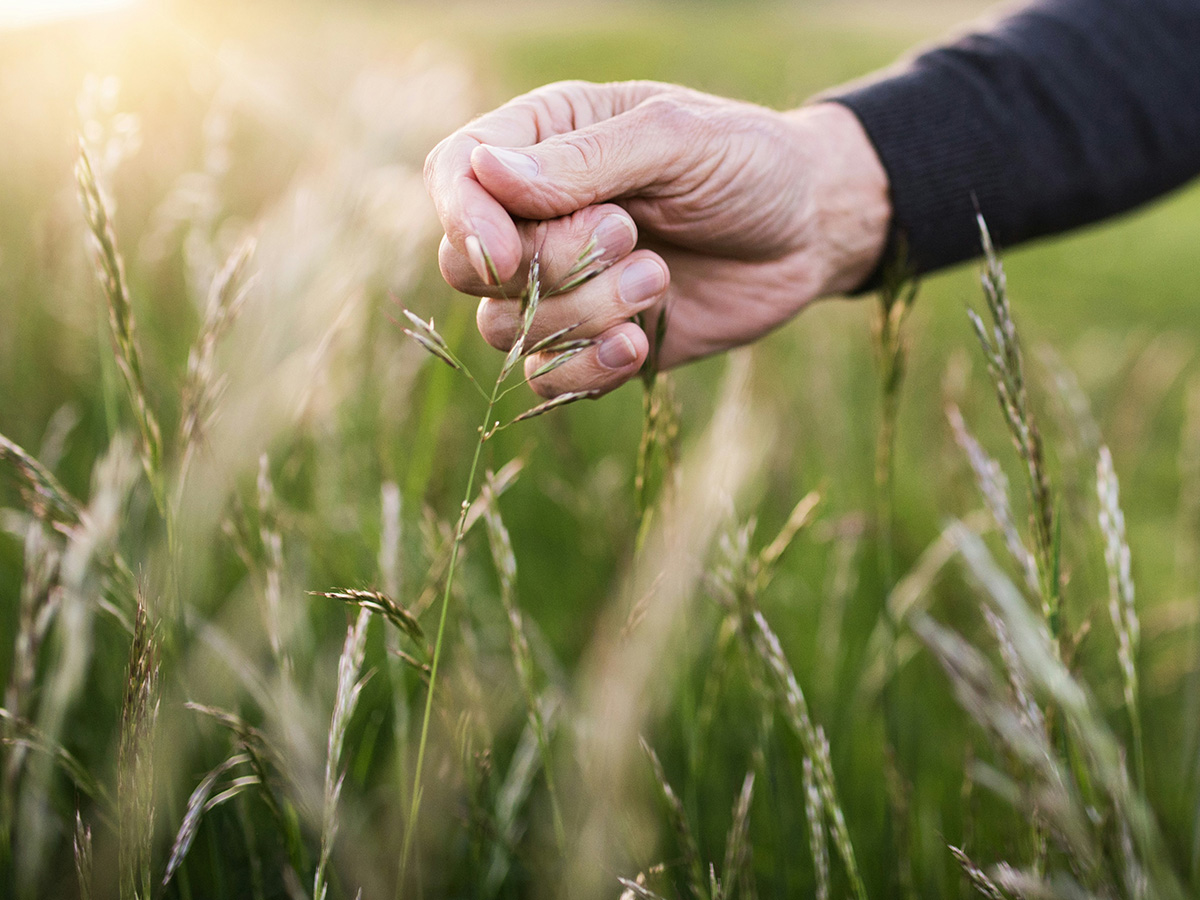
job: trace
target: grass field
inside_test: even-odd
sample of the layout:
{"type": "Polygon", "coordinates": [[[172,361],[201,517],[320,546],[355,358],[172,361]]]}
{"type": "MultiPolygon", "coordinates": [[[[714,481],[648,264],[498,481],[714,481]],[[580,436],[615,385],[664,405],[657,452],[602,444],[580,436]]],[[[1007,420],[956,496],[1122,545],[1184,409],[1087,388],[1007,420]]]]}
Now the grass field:
{"type": "MultiPolygon", "coordinates": [[[[458,5],[441,13],[405,6],[136,7],[125,13],[0,34],[0,436],[0,677],[3,681],[0,897],[351,897],[835,897],[1185,897],[1200,891],[1200,376],[1195,352],[1200,195],[1195,187],[1112,224],[1003,254],[1029,391],[1053,490],[1054,541],[1043,548],[1032,531],[1024,461],[1014,447],[966,307],[988,314],[976,264],[925,280],[901,333],[907,371],[899,397],[890,528],[881,527],[876,460],[882,405],[877,298],[821,303],[753,349],[671,373],[679,414],[679,465],[651,464],[666,483],[641,542],[635,494],[644,405],[639,385],[505,429],[483,445],[466,538],[454,540],[485,406],[471,385],[403,335],[401,305],[434,322],[451,349],[487,385],[502,362],[473,331],[474,304],[440,283],[434,260],[437,232],[419,174],[424,155],[444,134],[515,93],[555,79],[659,78],[781,107],[882,66],[983,8],[949,0],[912,6],[829,2],[784,8],[747,3],[458,5]],[[1019,550],[1000,532],[946,415],[949,403],[1007,475],[1019,550]],[[110,216],[128,290],[98,278],[75,173],[82,131],[98,184],[92,216],[110,216]],[[1110,447],[1137,592],[1135,608],[1120,575],[1121,527],[1096,494],[1101,445],[1110,447]],[[449,566],[454,570],[415,823],[413,798],[430,661],[449,566]],[[1041,609],[1061,593],[1064,628],[1047,641],[1041,609]],[[1026,585],[1023,552],[1042,581],[1026,585]]],[[[508,421],[535,402],[523,388],[503,398],[496,418],[508,421]]]]}

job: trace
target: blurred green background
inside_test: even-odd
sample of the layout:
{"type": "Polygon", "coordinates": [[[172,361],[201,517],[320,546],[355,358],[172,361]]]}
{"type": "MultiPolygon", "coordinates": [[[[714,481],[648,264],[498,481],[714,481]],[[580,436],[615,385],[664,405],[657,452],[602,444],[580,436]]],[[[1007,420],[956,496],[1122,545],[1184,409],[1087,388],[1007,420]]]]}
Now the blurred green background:
{"type": "MultiPolygon", "coordinates": [[[[218,146],[227,158],[211,172],[220,205],[204,227],[216,247],[244,229],[270,229],[288,203],[300,222],[312,184],[342,185],[336,175],[368,153],[379,172],[393,161],[413,172],[437,139],[518,92],[558,79],[660,79],[782,108],[872,71],[989,10],[980,2],[715,2],[511,3],[145,3],[117,12],[0,31],[0,434],[37,449],[55,412],[67,405],[79,416],[58,471],[67,487],[86,496],[92,464],[123,417],[102,302],[88,259],[72,172],[81,122],[77,103],[89,75],[120,81],[111,111],[136,115],[138,146],[113,172],[112,189],[143,341],[149,388],[169,423],[178,402],[173,390],[199,320],[188,253],[164,199],[189,197],[186,174],[205,170],[218,146]]],[[[1107,702],[1119,702],[1099,545],[1090,537],[1095,447],[1078,426],[1078,402],[1086,401],[1117,461],[1148,640],[1155,642],[1144,675],[1147,733],[1154,733],[1150,789],[1176,835],[1192,817],[1180,784],[1195,737],[1180,726],[1197,606],[1193,508],[1188,494],[1185,422],[1198,429],[1200,188],[1194,186],[1116,222],[1006,253],[1014,310],[1031,359],[1036,405],[1048,435],[1071,548],[1071,616],[1096,626],[1079,662],[1107,702]]],[[[379,214],[414,224],[371,227],[382,248],[349,288],[338,283],[337,217],[324,244],[275,242],[276,261],[319,260],[311,276],[363,300],[353,338],[333,356],[331,409],[268,432],[227,417],[222,439],[234,441],[244,425],[247,460],[272,449],[294,529],[310,543],[293,576],[299,588],[369,581],[379,481],[393,479],[403,488],[407,525],[419,529],[422,505],[449,516],[464,480],[477,413],[469,390],[407,346],[391,321],[394,299],[437,321],[451,342],[484,372],[496,363],[472,331],[473,304],[444,287],[436,273],[430,204],[416,191],[401,192],[386,211],[372,208],[370,187],[346,200],[346,222],[379,214]]],[[[878,398],[871,334],[876,302],[820,303],[753,351],[753,392],[773,438],[747,503],[771,534],[803,492],[820,487],[827,500],[823,531],[791,556],[768,601],[819,719],[827,726],[843,781],[852,823],[881,864],[871,876],[877,895],[888,885],[883,776],[866,738],[879,724],[859,700],[868,637],[883,595],[864,524],[873,510],[873,460],[878,398]],[[838,654],[817,645],[836,552],[846,535],[860,536],[838,654]]],[[[520,569],[522,603],[557,659],[569,667],[582,653],[628,554],[633,530],[632,467],[641,425],[641,397],[633,385],[602,401],[505,434],[488,448],[496,465],[521,452],[530,465],[505,502],[520,569]]],[[[979,507],[970,474],[945,425],[944,402],[951,398],[995,455],[1017,472],[964,310],[981,304],[974,265],[926,279],[908,329],[912,357],[901,410],[896,474],[898,567],[905,571],[949,518],[979,507]]],[[[934,738],[959,715],[934,663],[918,658],[895,688],[904,710],[898,766],[915,778],[921,848],[917,876],[930,895],[955,893],[957,881],[937,842],[961,830],[962,745],[934,738]]],[[[716,358],[677,373],[686,442],[707,423],[725,361],[716,358]]],[[[22,574],[20,541],[0,534],[0,633],[11,633],[22,574]]],[[[710,784],[688,787],[701,797],[729,798],[744,772],[742,733],[734,729],[712,753],[728,762],[710,784]]],[[[211,563],[196,602],[218,618],[240,577],[230,560],[211,563]]],[[[320,608],[305,614],[318,643],[340,634],[341,611],[320,608]]],[[[933,607],[951,621],[972,619],[948,588],[933,607]]],[[[273,323],[290,320],[285,278],[276,278],[273,323]]],[[[678,768],[677,735],[663,726],[664,758],[678,768]]],[[[491,591],[493,578],[481,561],[466,582],[491,591]]],[[[781,797],[800,796],[795,771],[774,787],[781,797]]],[[[787,855],[761,835],[763,867],[787,855]]],[[[721,798],[700,805],[716,823],[729,808],[721,798]]],[[[1002,852],[1009,836],[1002,828],[984,842],[1002,852]]],[[[16,492],[0,480],[0,498],[16,505],[16,492]]],[[[0,646],[0,673],[7,670],[10,648],[0,646]]],[[[233,352],[256,353],[252,338],[233,352]]]]}

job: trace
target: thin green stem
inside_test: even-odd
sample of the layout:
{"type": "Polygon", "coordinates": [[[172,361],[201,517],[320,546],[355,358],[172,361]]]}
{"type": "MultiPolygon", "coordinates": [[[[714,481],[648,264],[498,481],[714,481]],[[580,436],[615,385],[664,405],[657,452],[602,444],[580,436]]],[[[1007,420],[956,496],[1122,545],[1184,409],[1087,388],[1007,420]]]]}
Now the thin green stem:
{"type": "Polygon", "coordinates": [[[539,746],[543,759],[543,769],[550,801],[553,825],[557,842],[561,853],[565,855],[567,851],[567,838],[555,781],[553,773],[553,768],[548,739],[543,725],[539,726],[537,735],[539,746]]]}
{"type": "Polygon", "coordinates": [[[489,424],[499,395],[502,382],[498,380],[489,398],[475,449],[451,549],[433,653],[414,778],[410,812],[403,844],[396,894],[398,899],[402,894],[418,822],[422,795],[421,782],[435,688],[439,667],[449,604],[460,547],[464,539],[467,514],[469,510],[479,463],[489,424]]]}
{"type": "Polygon", "coordinates": [[[915,299],[917,287],[907,266],[906,255],[902,250],[890,266],[880,293],[876,334],[880,384],[880,417],[876,435],[875,470],[875,503],[878,569],[883,588],[881,618],[888,635],[885,663],[887,674],[880,693],[886,738],[885,759],[894,773],[895,790],[887,792],[892,815],[887,825],[897,862],[898,884],[892,886],[906,897],[915,898],[911,874],[911,843],[904,801],[903,770],[900,754],[901,727],[898,721],[894,679],[899,667],[897,647],[900,628],[889,601],[895,586],[894,494],[897,423],[906,367],[907,350],[903,329],[915,299]]]}
{"type": "Polygon", "coordinates": [[[1146,772],[1143,739],[1143,732],[1140,713],[1138,705],[1135,703],[1130,705],[1128,710],[1130,721],[1132,738],[1136,785],[1140,793],[1144,796],[1146,792],[1146,772]]]}

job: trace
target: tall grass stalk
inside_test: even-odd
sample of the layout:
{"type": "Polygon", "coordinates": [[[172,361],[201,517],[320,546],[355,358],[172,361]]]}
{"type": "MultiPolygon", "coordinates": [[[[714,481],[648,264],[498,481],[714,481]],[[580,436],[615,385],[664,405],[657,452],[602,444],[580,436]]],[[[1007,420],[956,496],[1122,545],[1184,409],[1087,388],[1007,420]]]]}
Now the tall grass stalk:
{"type": "Polygon", "coordinates": [[[805,756],[802,762],[802,782],[804,793],[806,815],[808,820],[810,843],[810,851],[814,862],[815,886],[815,900],[830,900],[831,895],[830,878],[830,864],[827,837],[826,818],[822,795],[816,783],[814,764],[811,757],[805,756]]]}
{"type": "Polygon", "coordinates": [[[977,221],[985,257],[981,281],[991,322],[989,326],[972,308],[968,313],[982,349],[1008,429],[1025,471],[1030,501],[1030,519],[1044,615],[1057,645],[1067,636],[1062,609],[1062,575],[1059,556],[1059,535],[1055,504],[1045,460],[1044,443],[1030,405],[1021,347],[1008,298],[1006,276],[983,217],[979,214],[977,221]]]}
{"type": "MultiPolygon", "coordinates": [[[[65,531],[65,542],[57,581],[56,654],[48,663],[38,691],[37,726],[47,746],[58,746],[72,709],[86,686],[96,640],[94,624],[98,612],[104,610],[105,575],[110,569],[126,503],[139,467],[131,445],[119,436],[110,445],[106,455],[93,469],[92,495],[77,524],[65,531]]],[[[44,756],[29,768],[29,786],[19,798],[18,817],[21,824],[21,853],[17,861],[19,880],[27,883],[41,873],[51,829],[50,811],[42,799],[48,789],[50,758],[44,756]]]]}
{"type": "MultiPolygon", "coordinates": [[[[875,326],[875,340],[880,383],[880,413],[876,436],[875,475],[877,555],[885,598],[895,585],[894,507],[894,472],[898,417],[908,353],[904,326],[913,307],[919,286],[908,267],[905,245],[902,241],[882,282],[875,326]]],[[[884,624],[893,634],[887,642],[887,675],[883,683],[882,700],[887,734],[884,755],[894,789],[887,792],[893,809],[889,824],[897,856],[902,862],[900,883],[906,897],[912,898],[910,851],[907,831],[908,815],[900,799],[904,793],[903,776],[896,762],[896,749],[900,728],[896,716],[891,678],[898,667],[895,634],[899,625],[890,618],[890,605],[884,600],[881,613],[884,624]]]]}
{"type": "Polygon", "coordinates": [[[264,578],[262,597],[263,605],[263,620],[271,650],[285,686],[291,675],[292,667],[283,632],[283,605],[282,586],[284,569],[283,542],[278,522],[278,513],[274,485],[271,477],[270,458],[264,453],[260,456],[256,489],[258,510],[259,536],[262,545],[264,578]]]}
{"type": "Polygon", "coordinates": [[[773,577],[779,560],[798,533],[813,521],[821,497],[814,491],[799,502],[777,537],[757,554],[750,554],[748,541],[742,541],[743,553],[718,575],[718,587],[722,588],[724,602],[736,618],[751,668],[755,670],[771,700],[783,711],[786,720],[799,739],[805,756],[811,763],[813,780],[820,795],[820,808],[849,881],[852,894],[857,900],[866,900],[867,896],[836,785],[828,741],[822,728],[813,722],[806,699],[779,639],[760,609],[758,599],[773,577]]]}
{"type": "Polygon", "coordinates": [[[76,815],[73,842],[73,846],[76,874],[79,891],[80,900],[92,900],[93,892],[93,866],[92,833],[91,828],[84,825],[81,814],[77,811],[76,815]]]}
{"type": "Polygon", "coordinates": [[[655,779],[667,809],[668,818],[675,833],[686,882],[693,900],[708,900],[709,894],[706,884],[705,872],[698,841],[692,828],[682,802],[667,778],[658,756],[645,739],[640,739],[640,745],[650,762],[655,779]]]}
{"type": "Polygon", "coordinates": [[[10,674],[5,693],[4,706],[12,721],[6,719],[0,729],[0,737],[7,746],[4,756],[3,789],[0,793],[0,839],[3,843],[0,853],[7,854],[13,829],[14,804],[26,756],[25,747],[17,742],[17,723],[31,715],[39,654],[52,626],[57,610],[53,594],[61,554],[43,522],[32,517],[26,528],[24,547],[24,572],[20,592],[18,622],[10,674]]]}
{"type": "Polygon", "coordinates": [[[913,307],[919,287],[908,265],[906,253],[902,244],[885,274],[879,294],[879,302],[874,331],[880,383],[880,415],[876,438],[875,472],[876,506],[880,568],[886,591],[893,587],[894,553],[893,539],[894,467],[898,412],[907,365],[908,347],[903,328],[913,307]]]}
{"type": "MultiPolygon", "coordinates": [[[[383,595],[399,599],[404,583],[404,572],[402,562],[403,535],[402,494],[398,484],[389,480],[381,486],[380,538],[377,565],[383,595]]],[[[398,799],[398,807],[402,810],[407,807],[407,779],[406,764],[411,736],[410,700],[406,686],[406,664],[402,658],[401,635],[389,629],[385,639],[388,656],[387,672],[390,680],[393,709],[393,738],[396,748],[393,758],[397,783],[401,795],[398,799]]]]}
{"type": "MultiPolygon", "coordinates": [[[[653,321],[649,355],[640,373],[643,386],[643,427],[635,466],[635,495],[638,524],[635,548],[640,551],[644,546],[651,527],[655,503],[670,502],[679,469],[680,404],[675,394],[673,382],[667,374],[660,372],[659,357],[669,323],[669,310],[664,308],[653,321]]],[[[649,323],[644,315],[638,315],[638,322],[649,332],[649,323]]]]}
{"type": "Polygon", "coordinates": [[[184,816],[171,849],[161,884],[167,886],[184,861],[198,832],[203,816],[217,807],[240,795],[243,790],[259,785],[259,777],[253,774],[239,777],[221,786],[221,779],[234,770],[250,763],[250,754],[240,751],[228,757],[207,773],[189,797],[184,816]]]}
{"type": "MultiPolygon", "coordinates": [[[[982,215],[976,217],[985,259],[981,282],[991,322],[989,327],[972,308],[967,311],[981,347],[1005,422],[1026,476],[1032,553],[1018,532],[1011,511],[1007,480],[1000,467],[971,435],[957,409],[952,406],[946,411],[956,439],[968,457],[984,500],[1032,594],[1039,599],[1054,651],[1062,659],[1069,659],[1073,650],[1063,621],[1062,600],[1063,581],[1060,554],[1060,524],[1046,466],[1043,439],[1031,409],[1020,340],[1009,302],[1006,276],[982,215]]],[[[1068,760],[1072,777],[1086,780],[1086,772],[1075,738],[1063,729],[1052,708],[1045,715],[1030,701],[1016,670],[1009,666],[1011,684],[1030,729],[1042,740],[1053,743],[1068,760]]],[[[1047,816],[1036,804],[1030,814],[1034,869],[1041,872],[1048,849],[1047,816]]],[[[988,618],[1003,654],[1015,659],[1004,625],[997,617],[988,618]]]]}
{"type": "Polygon", "coordinates": [[[328,734],[321,825],[320,853],[314,877],[313,900],[325,900],[328,891],[327,876],[328,868],[339,827],[339,802],[343,783],[342,756],[349,724],[368,676],[360,676],[365,654],[367,630],[370,622],[371,610],[362,607],[353,623],[348,627],[342,651],[339,658],[336,696],[328,734]]]}
{"type": "MultiPolygon", "coordinates": [[[[290,786],[295,786],[295,779],[291,777],[280,753],[263,732],[252,726],[239,716],[222,709],[188,701],[185,706],[217,723],[233,737],[235,749],[229,759],[237,759],[241,753],[245,755],[250,775],[231,784],[231,788],[243,784],[255,786],[269,813],[278,833],[282,838],[287,855],[287,866],[283,871],[288,880],[300,886],[300,873],[311,869],[296,809],[285,794],[275,792],[276,772],[290,786]]],[[[177,834],[176,843],[177,848],[181,839],[177,834]]],[[[186,824],[179,829],[181,835],[186,824]]]]}
{"type": "Polygon", "coordinates": [[[749,817],[754,795],[755,773],[751,769],[744,778],[741,789],[735,799],[731,815],[731,824],[727,836],[721,882],[717,883],[713,893],[715,900],[727,900],[735,895],[745,898],[755,897],[752,864],[752,849],[749,839],[749,817]]]}
{"type": "Polygon", "coordinates": [[[812,722],[806,700],[777,636],[759,609],[751,613],[749,640],[755,652],[765,666],[774,695],[783,708],[786,719],[799,739],[806,757],[812,761],[814,780],[819,791],[834,845],[842,861],[854,897],[858,900],[866,900],[867,895],[845,818],[844,809],[839,798],[831,761],[829,744],[822,728],[812,722]]]}
{"type": "Polygon", "coordinates": [[[181,455],[176,490],[183,491],[192,458],[204,440],[208,426],[224,388],[224,381],[216,372],[216,350],[239,316],[254,281],[245,274],[255,247],[253,239],[245,237],[236,247],[211,282],[202,324],[189,355],[183,391],[178,441],[181,455]]]}
{"type": "Polygon", "coordinates": [[[151,900],[153,894],[152,855],[155,832],[155,740],[159,703],[160,665],[159,630],[143,600],[139,597],[121,717],[121,735],[118,760],[118,793],[120,892],[121,900],[151,900]]]}
{"type": "Polygon", "coordinates": [[[995,564],[980,538],[959,525],[958,543],[967,571],[990,607],[1008,684],[997,677],[991,661],[962,637],[919,614],[913,626],[947,672],[961,705],[985,730],[1000,755],[1020,763],[1014,775],[980,769],[992,788],[1022,811],[1045,821],[1044,837],[1057,852],[1048,859],[1062,868],[996,866],[987,874],[1002,889],[1018,896],[1100,896],[1182,898],[1184,893],[1151,810],[1143,794],[1130,782],[1124,751],[1100,715],[1089,692],[1066,668],[1045,626],[1031,611],[1020,592],[995,564]],[[1053,710],[1074,739],[1069,752],[1051,741],[1045,724],[1028,715],[1012,685],[1023,684],[1026,695],[1044,698],[1047,711],[1053,710]]]}
{"type": "Polygon", "coordinates": [[[1007,550],[1019,568],[1027,585],[1036,597],[1040,594],[1041,586],[1037,562],[1026,546],[1018,530],[1012,514],[1008,479],[998,462],[992,458],[970,432],[957,406],[949,405],[946,412],[956,441],[965,454],[975,476],[976,482],[993,520],[1003,536],[1007,550]]]}
{"type": "Polygon", "coordinates": [[[397,893],[399,897],[407,878],[407,871],[415,837],[418,831],[423,788],[422,779],[425,755],[434,696],[441,659],[447,615],[460,548],[465,534],[466,517],[471,505],[478,464],[489,426],[492,422],[495,405],[499,395],[501,383],[499,379],[488,399],[473,456],[464,497],[455,529],[447,571],[429,675],[429,681],[418,746],[418,753],[413,779],[410,809],[401,852],[397,893]]]}
{"type": "Polygon", "coordinates": [[[1110,616],[1117,639],[1117,653],[1124,684],[1124,697],[1131,728],[1135,770],[1138,788],[1145,791],[1145,765],[1138,681],[1137,658],[1140,642],[1140,623],[1135,604],[1134,587],[1131,572],[1131,553],[1126,537],[1124,515],[1120,505],[1119,485],[1108,446],[1101,446],[1097,468],[1097,491],[1099,499],[1099,523],[1104,542],[1104,552],[1108,574],[1110,616]]]}
{"type": "Polygon", "coordinates": [[[97,272],[107,303],[115,357],[132,406],[140,438],[139,446],[142,462],[160,512],[165,518],[167,513],[161,428],[148,400],[136,332],[136,324],[122,257],[118,249],[108,203],[98,182],[86,144],[81,141],[76,173],[81,200],[92,240],[93,254],[97,272]]]}
{"type": "Polygon", "coordinates": [[[496,496],[492,488],[496,476],[489,472],[482,491],[484,503],[484,518],[494,563],[499,576],[501,600],[509,626],[509,642],[514,664],[525,699],[530,723],[538,740],[551,808],[554,831],[559,850],[564,855],[567,851],[567,840],[556,783],[543,700],[535,686],[534,661],[521,612],[516,600],[517,566],[510,535],[501,517],[496,496]]]}
{"type": "Polygon", "coordinates": [[[80,797],[86,797],[95,804],[101,817],[110,823],[115,819],[116,805],[106,787],[78,757],[27,720],[14,716],[6,710],[0,708],[0,721],[4,726],[5,735],[3,745],[40,755],[53,764],[70,781],[80,797]]]}
{"type": "Polygon", "coordinates": [[[36,518],[71,527],[79,522],[83,507],[61,484],[51,471],[26,450],[3,435],[0,435],[0,462],[15,473],[22,482],[24,501],[29,512],[36,518]]]}
{"type": "MultiPolygon", "coordinates": [[[[409,815],[401,851],[397,889],[398,896],[406,884],[409,862],[418,828],[423,789],[422,778],[436,684],[442,656],[449,605],[461,546],[466,534],[483,446],[497,432],[517,422],[532,418],[591,395],[587,392],[568,392],[537,405],[504,424],[494,418],[497,402],[514,388],[503,387],[515,369],[527,355],[547,351],[553,353],[553,357],[529,375],[528,380],[547,374],[574,357],[592,342],[566,340],[571,328],[566,328],[535,342],[530,342],[530,334],[543,293],[539,259],[535,254],[530,266],[527,284],[520,297],[520,326],[515,340],[500,369],[489,394],[466,366],[452,351],[431,320],[427,323],[406,309],[404,313],[412,327],[404,329],[407,335],[444,364],[463,373],[486,401],[482,423],[478,429],[466,486],[452,540],[430,666],[428,686],[414,773],[409,815]]],[[[572,289],[599,273],[597,265],[604,251],[592,242],[583,252],[572,268],[546,296],[572,289]]],[[[495,284],[502,283],[485,249],[485,258],[495,284]]]]}

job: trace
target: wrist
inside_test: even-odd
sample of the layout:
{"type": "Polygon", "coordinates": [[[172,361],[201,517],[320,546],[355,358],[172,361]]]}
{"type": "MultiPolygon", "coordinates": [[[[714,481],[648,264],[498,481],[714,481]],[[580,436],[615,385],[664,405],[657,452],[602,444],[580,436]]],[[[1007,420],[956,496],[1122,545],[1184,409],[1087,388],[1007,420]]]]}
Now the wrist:
{"type": "Polygon", "coordinates": [[[800,137],[809,183],[809,223],[806,243],[819,273],[819,296],[848,293],[862,286],[879,266],[887,245],[892,216],[888,176],[880,159],[857,116],[848,108],[835,102],[822,102],[785,113],[800,137]]]}

